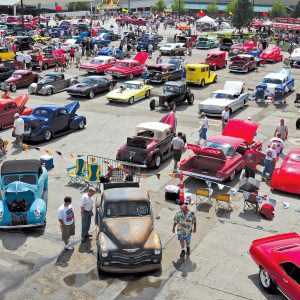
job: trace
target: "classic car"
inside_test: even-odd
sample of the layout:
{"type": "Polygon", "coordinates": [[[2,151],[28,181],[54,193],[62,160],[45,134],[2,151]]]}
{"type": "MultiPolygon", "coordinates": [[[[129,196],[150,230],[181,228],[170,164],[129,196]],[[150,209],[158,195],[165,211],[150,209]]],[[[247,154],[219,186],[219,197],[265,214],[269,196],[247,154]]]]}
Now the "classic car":
{"type": "Polygon", "coordinates": [[[290,57],[290,59],[292,62],[299,61],[300,61],[300,48],[295,48],[297,49],[294,49],[290,57]]]}
{"type": "Polygon", "coordinates": [[[48,177],[46,169],[41,164],[39,160],[28,159],[26,160],[14,160],[2,162],[1,170],[1,190],[2,198],[0,201],[0,229],[10,229],[34,227],[44,227],[46,224],[48,185],[48,177]]]}
{"type": "Polygon", "coordinates": [[[58,73],[54,72],[53,73],[49,73],[44,76],[44,77],[39,79],[38,83],[33,83],[29,86],[28,90],[29,94],[35,94],[50,95],[54,93],[60,92],[64,90],[70,86],[76,84],[78,81],[78,76],[70,75],[62,73],[58,73]]]}
{"type": "Polygon", "coordinates": [[[14,60],[15,56],[15,53],[11,51],[7,51],[9,50],[6,48],[0,48],[0,63],[4,61],[13,60],[14,60]]]}
{"type": "Polygon", "coordinates": [[[183,69],[184,61],[184,59],[180,57],[173,57],[169,59],[168,64],[172,64],[176,66],[177,69],[183,69]]]}
{"type": "Polygon", "coordinates": [[[223,38],[220,43],[219,45],[220,51],[229,51],[230,47],[234,44],[233,40],[229,38],[223,38]]]}
{"type": "Polygon", "coordinates": [[[132,19],[131,23],[135,25],[141,26],[145,26],[147,24],[147,20],[142,18],[132,18],[132,19]]]}
{"type": "Polygon", "coordinates": [[[227,64],[226,56],[226,52],[224,51],[215,51],[207,54],[207,56],[204,62],[204,64],[206,64],[210,66],[210,69],[215,70],[219,69],[226,68],[227,64]]]}
{"type": "Polygon", "coordinates": [[[24,140],[36,142],[37,141],[48,141],[52,138],[71,132],[78,129],[80,130],[84,128],[86,124],[86,117],[77,115],[76,113],[80,106],[78,101],[74,101],[64,106],[48,105],[36,107],[29,116],[22,116],[24,121],[24,125],[25,131],[23,135],[24,140]]]}
{"type": "Polygon", "coordinates": [[[134,60],[125,59],[127,60],[118,60],[116,64],[105,71],[106,74],[110,75],[114,78],[124,77],[128,77],[132,80],[135,75],[140,75],[143,73],[144,69],[144,65],[149,55],[147,52],[138,52],[133,59],[134,60]]]}
{"type": "Polygon", "coordinates": [[[221,116],[225,106],[229,106],[229,113],[231,114],[241,108],[245,106],[249,98],[249,94],[246,92],[244,92],[244,83],[240,81],[226,81],[224,85],[223,89],[213,92],[209,98],[203,101],[199,105],[199,115],[204,111],[207,115],[216,116],[221,116]]]}
{"type": "Polygon", "coordinates": [[[101,186],[101,199],[96,201],[96,213],[95,218],[99,233],[96,240],[97,246],[97,267],[99,276],[102,272],[127,273],[135,273],[156,270],[161,268],[162,251],[162,247],[159,235],[154,229],[154,225],[149,193],[143,190],[138,183],[121,183],[115,184],[106,183],[101,186]]]}
{"type": "Polygon", "coordinates": [[[143,33],[142,37],[144,38],[148,38],[158,40],[159,42],[163,41],[163,36],[157,33],[153,33],[153,32],[151,33],[143,33]]]}
{"type": "Polygon", "coordinates": [[[50,36],[46,36],[34,35],[33,38],[36,42],[46,42],[51,40],[53,38],[50,36]]]}
{"type": "MultiPolygon", "coordinates": [[[[42,70],[46,70],[50,67],[54,67],[56,64],[56,62],[54,56],[50,54],[49,56],[48,54],[43,56],[42,65],[42,70]]],[[[40,66],[37,55],[35,54],[30,54],[32,59],[31,62],[31,64],[32,70],[39,69],[40,69],[40,66]]]]}
{"type": "Polygon", "coordinates": [[[103,73],[109,68],[115,65],[116,63],[116,58],[112,56],[98,56],[94,58],[89,62],[83,63],[80,64],[79,69],[79,70],[84,71],[89,73],[98,74],[103,73]]]}
{"type": "Polygon", "coordinates": [[[67,88],[66,90],[69,95],[74,96],[88,97],[91,99],[95,97],[95,94],[104,92],[105,91],[110,91],[116,86],[117,82],[116,80],[111,80],[104,76],[90,76],[85,78],[80,82],[67,88]]]}
{"type": "Polygon", "coordinates": [[[106,39],[112,41],[116,41],[120,39],[121,37],[119,33],[118,35],[118,32],[113,30],[102,29],[97,32],[103,33],[102,32],[108,33],[107,34],[106,39]]]}
{"type": "Polygon", "coordinates": [[[131,104],[141,99],[150,97],[151,91],[153,88],[153,86],[142,83],[144,82],[138,81],[128,81],[123,83],[119,89],[116,89],[109,92],[106,96],[106,97],[108,101],[125,102],[131,104]]]}
{"type": "Polygon", "coordinates": [[[163,46],[159,48],[159,52],[163,55],[179,55],[184,56],[186,52],[186,48],[184,47],[184,43],[168,43],[163,46]]]}
{"type": "Polygon", "coordinates": [[[16,49],[17,51],[30,50],[32,46],[35,42],[35,40],[30,36],[17,36],[14,40],[15,46],[16,44],[16,49]]]}
{"type": "MultiPolygon", "coordinates": [[[[106,33],[101,33],[97,36],[92,38],[92,45],[98,44],[96,45],[106,46],[106,47],[110,44],[110,40],[108,38],[108,34],[106,33]]],[[[87,39],[89,39],[88,37],[87,39]]]]}
{"type": "Polygon", "coordinates": [[[252,258],[259,268],[259,280],[263,288],[271,293],[275,293],[279,290],[287,299],[294,300],[298,300],[300,293],[300,258],[299,253],[300,237],[295,231],[290,233],[280,234],[259,239],[253,241],[250,247],[249,252],[252,258]]]}
{"type": "Polygon", "coordinates": [[[33,109],[27,108],[26,109],[26,104],[29,99],[28,95],[24,94],[20,95],[13,99],[0,99],[0,129],[4,129],[12,126],[14,122],[14,115],[15,113],[19,113],[19,115],[27,115],[31,114],[32,110],[33,109]]]}
{"type": "Polygon", "coordinates": [[[197,38],[197,35],[181,35],[181,34],[176,36],[176,43],[181,43],[185,44],[182,46],[187,47],[191,47],[195,46],[197,38]]]}
{"type": "Polygon", "coordinates": [[[62,45],[62,49],[64,49],[66,51],[70,51],[71,48],[75,49],[79,49],[80,45],[78,44],[76,39],[67,39],[62,45]]]}
{"type": "Polygon", "coordinates": [[[243,155],[252,143],[254,144],[257,150],[261,150],[263,144],[259,141],[253,142],[253,139],[259,125],[258,123],[247,121],[240,119],[230,119],[228,123],[223,131],[222,135],[216,135],[209,138],[201,145],[196,145],[188,144],[186,148],[194,152],[194,153],[181,161],[180,164],[180,172],[185,175],[197,178],[212,180],[218,182],[222,182],[226,180],[233,180],[238,172],[243,168],[243,155]]]}
{"type": "Polygon", "coordinates": [[[13,92],[14,92],[18,89],[17,88],[30,86],[31,84],[38,81],[39,75],[36,73],[32,71],[28,70],[18,70],[14,71],[10,78],[9,78],[3,82],[2,81],[1,87],[4,91],[4,89],[9,89],[13,92]]]}
{"type": "Polygon", "coordinates": [[[160,83],[165,82],[171,80],[180,80],[181,78],[182,73],[182,69],[177,69],[177,67],[173,64],[169,64],[164,63],[160,64],[153,64],[147,65],[147,68],[149,72],[149,81],[152,82],[160,83]]]}
{"type": "Polygon", "coordinates": [[[209,49],[216,48],[217,46],[217,42],[215,38],[211,37],[203,37],[199,36],[197,39],[197,41],[195,47],[197,49],[209,49]]]}
{"type": "Polygon", "coordinates": [[[157,107],[167,108],[171,108],[174,103],[179,104],[177,103],[182,103],[186,100],[189,105],[192,105],[194,101],[194,95],[189,88],[188,88],[186,83],[181,81],[170,81],[166,83],[165,83],[163,88],[163,92],[159,95],[159,100],[152,99],[149,104],[151,110],[154,110],[156,106],[157,107]]]}
{"type": "Polygon", "coordinates": [[[239,44],[235,44],[231,46],[228,52],[228,56],[231,57],[244,54],[249,54],[250,50],[250,48],[239,44]]]}
{"type": "Polygon", "coordinates": [[[272,62],[274,63],[279,62],[283,60],[283,55],[281,53],[281,48],[277,47],[274,47],[270,49],[263,50],[260,56],[260,59],[267,62],[272,62]]]}
{"type": "Polygon", "coordinates": [[[0,82],[1,82],[9,78],[14,72],[14,68],[9,67],[11,66],[7,66],[3,65],[5,66],[0,66],[0,82]]]}
{"type": "Polygon", "coordinates": [[[276,168],[272,176],[271,183],[271,188],[277,190],[295,194],[300,194],[300,184],[299,186],[300,178],[300,148],[296,148],[291,150],[285,158],[280,167],[276,168]]]}
{"type": "Polygon", "coordinates": [[[210,70],[210,66],[206,64],[187,64],[185,65],[186,73],[186,82],[194,84],[199,85],[202,87],[208,84],[217,82],[217,76],[216,74],[211,72],[210,70]]]}
{"type": "Polygon", "coordinates": [[[167,159],[168,157],[172,156],[172,149],[171,142],[175,134],[176,118],[174,112],[170,112],[158,122],[152,122],[142,123],[137,126],[135,130],[134,136],[127,138],[127,143],[121,146],[118,150],[116,158],[117,160],[127,162],[138,165],[143,168],[148,168],[152,167],[159,168],[163,160],[167,159]]]}
{"type": "Polygon", "coordinates": [[[294,89],[295,80],[292,76],[290,69],[286,68],[283,68],[282,70],[276,73],[271,73],[265,76],[262,82],[256,86],[256,91],[253,96],[257,99],[263,99],[269,96],[271,96],[275,98],[275,100],[280,100],[284,97],[286,93],[294,89]]]}
{"type": "Polygon", "coordinates": [[[255,70],[257,67],[257,63],[252,55],[242,54],[240,55],[234,56],[230,58],[231,63],[229,65],[229,72],[236,72],[247,73],[252,70],[255,70]]]}
{"type": "Polygon", "coordinates": [[[153,47],[153,50],[157,50],[158,44],[159,43],[158,39],[149,38],[145,38],[143,37],[139,39],[138,38],[138,42],[136,48],[138,52],[143,51],[144,51],[148,52],[148,48],[151,43],[153,47]]]}

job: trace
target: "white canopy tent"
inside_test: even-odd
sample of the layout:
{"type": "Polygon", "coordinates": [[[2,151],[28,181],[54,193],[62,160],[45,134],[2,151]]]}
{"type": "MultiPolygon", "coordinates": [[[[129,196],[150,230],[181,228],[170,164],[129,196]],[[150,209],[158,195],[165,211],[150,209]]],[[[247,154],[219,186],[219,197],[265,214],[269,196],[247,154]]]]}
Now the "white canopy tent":
{"type": "Polygon", "coordinates": [[[213,26],[217,26],[217,24],[214,19],[208,16],[205,16],[201,18],[196,21],[196,23],[201,24],[201,23],[204,24],[209,24],[213,26]]]}

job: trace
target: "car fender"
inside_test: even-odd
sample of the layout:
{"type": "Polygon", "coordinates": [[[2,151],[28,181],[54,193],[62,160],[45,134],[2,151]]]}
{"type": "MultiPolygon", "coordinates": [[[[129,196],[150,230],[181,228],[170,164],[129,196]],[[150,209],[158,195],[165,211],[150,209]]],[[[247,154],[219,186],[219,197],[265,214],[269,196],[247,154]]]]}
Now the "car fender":
{"type": "Polygon", "coordinates": [[[30,207],[28,211],[28,216],[27,214],[28,219],[28,223],[43,223],[46,217],[46,211],[47,211],[46,207],[46,203],[43,199],[37,198],[36,198],[30,207]],[[38,210],[40,212],[39,217],[36,217],[34,212],[38,210]]]}
{"type": "Polygon", "coordinates": [[[145,158],[149,161],[148,162],[152,163],[156,155],[160,154],[161,155],[162,155],[159,147],[157,147],[153,149],[147,154],[147,158],[145,158]]]}
{"type": "Polygon", "coordinates": [[[49,84],[44,86],[43,85],[42,89],[47,90],[51,88],[52,89],[54,93],[58,91],[56,87],[52,85],[49,84]]]}
{"type": "MultiPolygon", "coordinates": [[[[5,201],[4,200],[0,200],[0,226],[2,225],[6,225],[10,223],[10,218],[11,220],[10,213],[7,206],[5,201]]],[[[5,195],[2,197],[5,198],[5,195]]]]}
{"type": "Polygon", "coordinates": [[[73,116],[75,117],[71,120],[70,120],[69,124],[69,128],[72,129],[76,129],[78,128],[78,124],[82,121],[84,121],[86,125],[86,118],[83,116],[73,116]]]}
{"type": "Polygon", "coordinates": [[[34,83],[30,84],[30,86],[28,88],[29,93],[31,91],[29,90],[35,91],[37,84],[38,83],[34,83]]]}
{"type": "Polygon", "coordinates": [[[42,125],[38,127],[33,131],[31,135],[36,137],[41,136],[43,135],[46,130],[50,130],[53,133],[51,126],[47,124],[43,124],[45,125],[42,125]]]}

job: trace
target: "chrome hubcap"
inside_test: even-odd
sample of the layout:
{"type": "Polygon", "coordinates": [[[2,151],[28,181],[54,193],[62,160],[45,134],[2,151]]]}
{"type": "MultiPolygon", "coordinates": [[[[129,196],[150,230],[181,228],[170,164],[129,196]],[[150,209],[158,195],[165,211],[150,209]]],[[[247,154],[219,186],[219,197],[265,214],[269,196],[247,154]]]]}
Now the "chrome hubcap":
{"type": "Polygon", "coordinates": [[[264,270],[263,269],[260,273],[260,278],[262,285],[266,288],[268,288],[270,285],[270,277],[268,273],[264,270]]]}
{"type": "Polygon", "coordinates": [[[84,126],[84,122],[82,120],[79,124],[79,128],[82,129],[84,126]]]}
{"type": "Polygon", "coordinates": [[[156,166],[160,166],[161,162],[161,160],[160,156],[157,156],[156,161],[156,166]]]}
{"type": "Polygon", "coordinates": [[[46,131],[45,135],[45,139],[48,140],[51,138],[51,132],[50,131],[46,131]]]}

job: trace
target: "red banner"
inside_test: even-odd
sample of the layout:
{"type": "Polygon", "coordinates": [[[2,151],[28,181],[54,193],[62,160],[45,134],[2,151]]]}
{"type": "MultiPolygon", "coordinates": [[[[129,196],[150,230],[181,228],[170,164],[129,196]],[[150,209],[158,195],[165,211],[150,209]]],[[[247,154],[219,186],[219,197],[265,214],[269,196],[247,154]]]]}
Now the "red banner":
{"type": "Polygon", "coordinates": [[[296,24],[300,24],[300,19],[290,18],[275,18],[275,22],[280,23],[296,24]]]}

